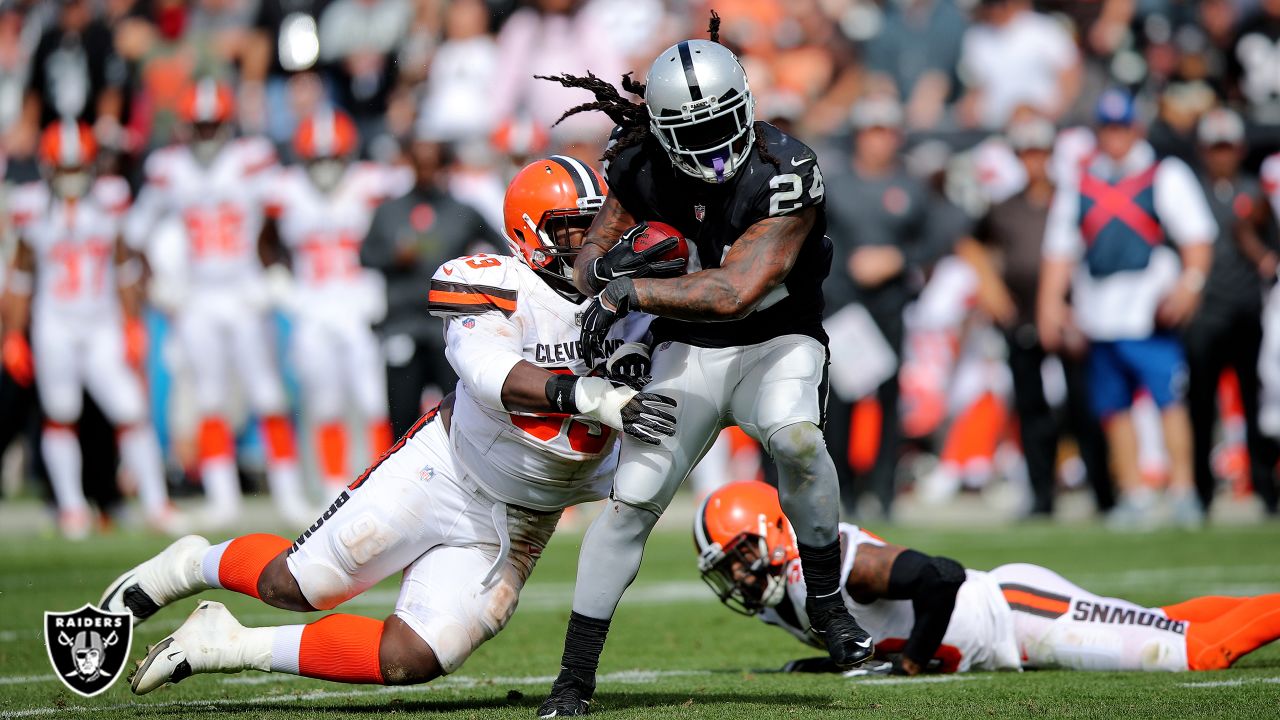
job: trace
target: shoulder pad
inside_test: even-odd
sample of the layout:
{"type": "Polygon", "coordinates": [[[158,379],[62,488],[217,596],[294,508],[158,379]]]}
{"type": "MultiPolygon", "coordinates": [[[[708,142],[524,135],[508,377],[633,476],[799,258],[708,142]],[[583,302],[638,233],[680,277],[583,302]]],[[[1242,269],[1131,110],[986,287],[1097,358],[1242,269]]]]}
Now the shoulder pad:
{"type": "Polygon", "coordinates": [[[516,312],[519,281],[514,265],[521,261],[509,256],[479,254],[449,261],[441,266],[432,277],[428,297],[428,310],[431,314],[444,317],[498,311],[509,317],[516,312]]]}
{"type": "Polygon", "coordinates": [[[1280,153],[1276,153],[1266,158],[1261,166],[1260,172],[1260,176],[1264,193],[1268,196],[1280,200],[1280,153]]]}
{"type": "Polygon", "coordinates": [[[121,214],[128,210],[131,198],[128,182],[117,176],[103,176],[96,179],[92,189],[92,196],[109,214],[121,214]]]}
{"type": "Polygon", "coordinates": [[[277,160],[274,146],[265,138],[254,136],[238,138],[232,141],[234,150],[240,154],[246,175],[252,175],[267,169],[275,165],[277,160]]]}
{"type": "Polygon", "coordinates": [[[164,187],[171,183],[172,166],[177,160],[180,148],[176,146],[166,146],[155,151],[146,159],[144,167],[144,177],[147,184],[164,187]]]}
{"type": "Polygon", "coordinates": [[[13,189],[8,200],[8,209],[11,224],[16,228],[24,228],[40,217],[49,202],[49,190],[43,182],[31,182],[19,186],[13,189]]]}

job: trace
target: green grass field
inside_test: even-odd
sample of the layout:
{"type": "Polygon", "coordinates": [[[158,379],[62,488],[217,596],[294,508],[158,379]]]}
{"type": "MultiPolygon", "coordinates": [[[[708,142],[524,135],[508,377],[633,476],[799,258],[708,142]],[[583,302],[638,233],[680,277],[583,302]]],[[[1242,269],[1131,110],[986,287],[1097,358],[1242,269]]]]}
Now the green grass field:
{"type": "MultiPolygon", "coordinates": [[[[714,601],[697,578],[688,531],[655,533],[639,577],[615,617],[593,711],[607,718],[791,718],[795,717],[986,718],[1067,717],[1071,718],[1280,717],[1280,644],[1264,648],[1222,673],[1168,674],[1042,672],[854,680],[839,677],[783,675],[771,671],[788,660],[815,654],[782,632],[730,612],[714,601]]],[[[8,537],[0,547],[0,717],[223,718],[363,718],[391,713],[418,713],[443,718],[532,718],[558,663],[581,535],[561,534],[548,548],[508,629],[477,652],[458,674],[422,687],[390,688],[351,686],[258,673],[198,676],[140,699],[132,696],[123,680],[98,697],[86,700],[69,692],[52,676],[40,633],[43,610],[68,610],[97,599],[103,587],[121,571],[164,546],[159,538],[119,534],[73,546],[48,537],[8,537]]],[[[1217,529],[1198,534],[1168,532],[1141,536],[1114,536],[1094,527],[1029,526],[980,533],[905,529],[887,533],[892,540],[952,556],[979,570],[1010,561],[1031,561],[1052,567],[1091,590],[1154,605],[1203,594],[1251,594],[1280,591],[1280,525],[1217,529]]],[[[246,625],[282,624],[306,619],[228,592],[206,593],[226,603],[246,625]]],[[[175,627],[196,604],[193,598],[165,609],[135,633],[133,659],[175,627]]],[[[345,606],[345,611],[381,617],[395,604],[394,578],[345,606]]]]}

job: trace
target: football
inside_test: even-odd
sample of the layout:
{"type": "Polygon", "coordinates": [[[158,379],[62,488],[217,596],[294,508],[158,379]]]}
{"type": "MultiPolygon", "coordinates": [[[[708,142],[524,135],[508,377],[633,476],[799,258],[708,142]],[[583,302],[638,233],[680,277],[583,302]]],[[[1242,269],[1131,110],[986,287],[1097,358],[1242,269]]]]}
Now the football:
{"type": "Polygon", "coordinates": [[[678,229],[665,223],[650,221],[646,231],[637,236],[633,243],[634,250],[641,251],[651,247],[668,238],[674,237],[679,241],[676,245],[658,257],[662,260],[682,259],[689,260],[689,246],[687,241],[678,229]]]}

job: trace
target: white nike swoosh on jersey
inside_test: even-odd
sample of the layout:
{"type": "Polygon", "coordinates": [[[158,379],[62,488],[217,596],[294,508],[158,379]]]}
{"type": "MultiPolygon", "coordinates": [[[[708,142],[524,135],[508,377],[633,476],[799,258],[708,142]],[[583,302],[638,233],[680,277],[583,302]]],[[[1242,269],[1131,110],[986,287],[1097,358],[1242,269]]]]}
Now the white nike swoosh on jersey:
{"type": "Polygon", "coordinates": [[[803,165],[813,160],[815,158],[811,157],[802,159],[798,159],[794,157],[790,159],[793,167],[798,167],[803,165]]]}

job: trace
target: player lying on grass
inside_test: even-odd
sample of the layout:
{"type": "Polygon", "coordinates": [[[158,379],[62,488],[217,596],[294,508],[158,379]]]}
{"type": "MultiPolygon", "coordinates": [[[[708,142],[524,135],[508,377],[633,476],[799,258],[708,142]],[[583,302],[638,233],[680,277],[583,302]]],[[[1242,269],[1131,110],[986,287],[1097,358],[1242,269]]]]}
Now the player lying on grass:
{"type": "MultiPolygon", "coordinates": [[[[460,379],[453,396],[427,414],[371,468],[338,495],[326,512],[294,541],[268,534],[245,535],[211,547],[205,538],[190,535],[115,580],[98,605],[112,611],[131,611],[139,623],[167,604],[216,587],[241,593],[280,608],[304,612],[334,608],[392,574],[404,571],[396,610],[385,620],[335,613],[307,625],[243,628],[222,604],[204,600],[182,626],[151,649],[132,678],[132,690],[139,695],[195,674],[256,669],[351,683],[404,684],[425,682],[458,669],[473,650],[501,630],[515,610],[518,595],[565,507],[606,496],[616,462],[616,429],[651,443],[674,432],[674,402],[590,376],[577,348],[577,316],[586,300],[571,285],[572,259],[606,192],[598,176],[582,162],[556,155],[527,167],[511,181],[505,201],[506,228],[515,257],[478,255],[446,262],[433,277],[428,297],[430,312],[446,317],[447,354],[460,379]]],[[[606,342],[614,347],[640,323],[633,323],[606,342]]]]}
{"type": "MultiPolygon", "coordinates": [[[[1163,607],[1146,608],[1124,600],[1098,596],[1079,587],[1047,568],[1023,563],[1003,565],[988,572],[966,569],[952,559],[930,556],[886,541],[853,525],[841,523],[843,599],[876,640],[876,657],[883,662],[869,672],[914,675],[923,672],[1045,668],[1169,671],[1226,669],[1247,653],[1280,638],[1280,593],[1241,598],[1207,596],[1163,607]]],[[[702,576],[727,606],[789,631],[807,644],[821,647],[806,618],[804,577],[790,527],[770,486],[753,481],[728,484],[707,497],[695,517],[694,533],[702,576]]],[[[798,671],[837,671],[826,657],[791,662],[786,669],[798,671]]]]}

